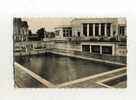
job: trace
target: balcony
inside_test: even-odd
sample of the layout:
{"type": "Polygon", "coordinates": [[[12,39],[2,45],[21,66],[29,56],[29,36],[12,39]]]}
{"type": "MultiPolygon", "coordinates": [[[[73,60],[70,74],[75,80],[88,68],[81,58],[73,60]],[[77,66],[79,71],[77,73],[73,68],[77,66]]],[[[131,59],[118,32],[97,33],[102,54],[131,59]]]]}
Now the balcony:
{"type": "Polygon", "coordinates": [[[127,41],[126,42],[127,38],[125,37],[121,37],[117,36],[115,37],[72,37],[68,39],[67,40],[67,41],[76,42],[122,42],[126,43],[127,41]]]}

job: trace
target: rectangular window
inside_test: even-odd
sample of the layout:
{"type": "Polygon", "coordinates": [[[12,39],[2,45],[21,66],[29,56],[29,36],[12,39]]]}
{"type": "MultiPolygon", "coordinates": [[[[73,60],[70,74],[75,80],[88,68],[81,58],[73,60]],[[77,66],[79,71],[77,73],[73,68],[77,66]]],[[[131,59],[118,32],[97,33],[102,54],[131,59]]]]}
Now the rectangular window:
{"type": "Polygon", "coordinates": [[[56,36],[58,36],[60,31],[58,30],[56,30],[56,36]]]}
{"type": "Polygon", "coordinates": [[[63,33],[63,37],[65,37],[65,33],[63,33]]]}
{"type": "Polygon", "coordinates": [[[95,36],[99,36],[99,24],[95,24],[95,36]]]}
{"type": "Polygon", "coordinates": [[[93,24],[89,24],[89,36],[93,36],[93,24]]]}
{"type": "Polygon", "coordinates": [[[99,55],[100,51],[100,46],[98,45],[92,45],[91,48],[92,53],[98,53],[99,55]]]}
{"type": "Polygon", "coordinates": [[[125,35],[125,26],[119,26],[119,34],[123,36],[125,35]]]}
{"type": "Polygon", "coordinates": [[[65,37],[65,30],[63,28],[63,37],[65,37]]]}
{"type": "Polygon", "coordinates": [[[90,45],[82,45],[82,51],[85,52],[90,52],[90,45]]]}
{"type": "Polygon", "coordinates": [[[72,27],[64,27],[63,30],[63,36],[66,37],[71,37],[72,35],[72,27]]]}
{"type": "Polygon", "coordinates": [[[83,32],[84,36],[87,36],[87,24],[83,24],[83,32]]]}
{"type": "Polygon", "coordinates": [[[69,34],[71,38],[72,36],[72,30],[71,28],[69,32],[71,32],[69,34]]]}
{"type": "Polygon", "coordinates": [[[110,36],[111,30],[111,23],[108,23],[107,26],[107,35],[110,36]]]}
{"type": "Polygon", "coordinates": [[[78,37],[80,37],[80,32],[76,33],[78,34],[78,37]]]}
{"type": "Polygon", "coordinates": [[[102,46],[102,54],[112,54],[112,46],[102,46]]]}
{"type": "Polygon", "coordinates": [[[70,36],[69,35],[69,30],[67,28],[66,33],[66,37],[70,36]]]}
{"type": "Polygon", "coordinates": [[[104,36],[105,30],[104,26],[105,27],[104,25],[106,24],[102,23],[101,26],[101,35],[104,36]]]}

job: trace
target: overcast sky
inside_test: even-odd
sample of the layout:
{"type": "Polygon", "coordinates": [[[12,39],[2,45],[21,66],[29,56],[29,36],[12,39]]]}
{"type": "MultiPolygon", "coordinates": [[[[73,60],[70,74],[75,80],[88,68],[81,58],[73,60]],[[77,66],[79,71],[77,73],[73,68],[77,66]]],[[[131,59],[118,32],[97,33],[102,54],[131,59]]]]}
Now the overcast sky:
{"type": "Polygon", "coordinates": [[[42,27],[44,27],[46,31],[54,31],[54,29],[56,26],[65,25],[69,25],[71,20],[73,19],[71,18],[55,18],[57,17],[53,18],[54,17],[50,18],[52,17],[49,18],[45,17],[47,18],[40,17],[42,18],[31,17],[33,18],[30,17],[28,18],[22,18],[22,20],[27,21],[29,26],[29,30],[30,28],[31,30],[34,34],[37,30],[38,29],[42,27]]]}

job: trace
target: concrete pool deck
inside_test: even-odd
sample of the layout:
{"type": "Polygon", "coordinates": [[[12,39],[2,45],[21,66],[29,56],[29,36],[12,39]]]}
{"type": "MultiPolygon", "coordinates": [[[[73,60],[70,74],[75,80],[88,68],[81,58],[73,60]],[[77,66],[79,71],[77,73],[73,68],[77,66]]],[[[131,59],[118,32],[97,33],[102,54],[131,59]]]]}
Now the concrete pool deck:
{"type": "Polygon", "coordinates": [[[110,77],[116,76],[121,74],[126,73],[126,67],[119,68],[111,71],[101,73],[94,75],[93,75],[83,78],[78,79],[71,81],[56,85],[55,85],[48,81],[31,71],[21,65],[16,62],[14,63],[15,71],[15,82],[18,87],[27,88],[25,87],[32,88],[42,88],[40,87],[47,88],[105,88],[105,87],[97,83],[98,81],[108,78],[112,78],[110,77]],[[26,86],[25,83],[27,81],[32,81],[34,84],[34,86],[26,86]]]}
{"type": "Polygon", "coordinates": [[[126,82],[124,81],[122,81],[118,83],[117,84],[112,86],[105,83],[108,82],[112,82],[110,81],[115,80],[121,77],[123,77],[127,76],[127,73],[123,73],[112,77],[111,77],[101,80],[97,82],[96,83],[108,88],[118,87],[123,88],[127,87],[126,86],[126,82]]]}
{"type": "Polygon", "coordinates": [[[117,60],[113,57],[115,56],[111,56],[107,58],[107,56],[101,55],[100,59],[98,56],[97,58],[98,55],[93,56],[91,55],[86,55],[83,53],[73,53],[73,51],[68,51],[57,49],[50,49],[42,50],[44,49],[40,50],[34,51],[33,50],[29,52],[22,52],[14,53],[15,56],[19,56],[32,55],[40,54],[49,53],[60,55],[65,56],[77,58],[82,59],[94,61],[104,63],[118,65],[122,66],[126,66],[126,60],[122,62],[121,60],[123,59],[121,58],[118,60],[117,60]],[[110,59],[113,58],[114,58],[114,59],[110,59]]]}
{"type": "MultiPolygon", "coordinates": [[[[21,65],[15,62],[15,71],[19,71],[20,72],[20,75],[22,73],[22,76],[23,76],[27,74],[27,76],[29,76],[29,77],[32,81],[35,81],[36,83],[42,83],[40,84],[41,87],[41,84],[43,84],[43,86],[45,86],[45,87],[54,87],[54,85],[48,81],[44,79],[30,70],[29,70],[21,65]],[[36,81],[35,80],[36,80],[36,81]]],[[[18,73],[15,72],[16,73],[16,76],[18,73]]],[[[25,79],[27,80],[24,76],[25,79]]],[[[16,77],[17,77],[17,76],[16,77]]],[[[21,78],[21,77],[20,77],[21,78]]],[[[21,81],[21,80],[20,80],[21,81]]],[[[24,81],[25,81],[25,80],[24,81]]],[[[19,82],[20,83],[20,82],[19,82]]],[[[17,86],[18,86],[18,85],[17,86]]]]}

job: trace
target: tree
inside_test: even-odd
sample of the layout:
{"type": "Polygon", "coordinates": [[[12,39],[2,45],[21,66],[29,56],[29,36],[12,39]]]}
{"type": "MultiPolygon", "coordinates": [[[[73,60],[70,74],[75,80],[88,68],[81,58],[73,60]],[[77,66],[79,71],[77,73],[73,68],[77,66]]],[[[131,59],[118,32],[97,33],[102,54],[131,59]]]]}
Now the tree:
{"type": "Polygon", "coordinates": [[[29,36],[33,35],[32,34],[31,30],[29,30],[28,35],[29,36]]]}
{"type": "Polygon", "coordinates": [[[36,32],[38,36],[39,39],[42,40],[43,40],[44,36],[45,30],[44,28],[39,28],[41,29],[37,30],[37,32],[36,32]]]}

